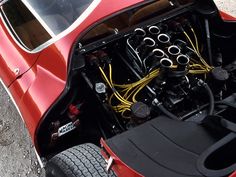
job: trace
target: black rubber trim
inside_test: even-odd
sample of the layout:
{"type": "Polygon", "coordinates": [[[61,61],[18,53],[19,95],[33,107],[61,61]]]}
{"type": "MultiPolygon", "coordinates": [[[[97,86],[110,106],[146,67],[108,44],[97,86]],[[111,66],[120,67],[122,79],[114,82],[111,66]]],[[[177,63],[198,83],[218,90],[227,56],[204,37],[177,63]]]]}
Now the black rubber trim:
{"type": "Polygon", "coordinates": [[[192,122],[183,122],[174,120],[164,116],[160,116],[126,132],[106,140],[107,144],[116,155],[125,163],[130,167],[145,176],[178,177],[184,177],[203,176],[196,167],[197,161],[200,155],[208,148],[223,137],[219,136],[216,140],[204,127],[192,122]]]}
{"type": "MultiPolygon", "coordinates": [[[[205,164],[208,157],[215,152],[228,143],[229,143],[233,140],[236,139],[236,133],[229,133],[229,134],[213,145],[201,154],[197,162],[197,167],[200,172],[204,175],[210,177],[217,177],[226,176],[234,172],[236,168],[236,163],[228,167],[222,169],[216,170],[206,168],[205,164]]],[[[236,147],[232,147],[232,148],[236,148],[236,147]]]]}

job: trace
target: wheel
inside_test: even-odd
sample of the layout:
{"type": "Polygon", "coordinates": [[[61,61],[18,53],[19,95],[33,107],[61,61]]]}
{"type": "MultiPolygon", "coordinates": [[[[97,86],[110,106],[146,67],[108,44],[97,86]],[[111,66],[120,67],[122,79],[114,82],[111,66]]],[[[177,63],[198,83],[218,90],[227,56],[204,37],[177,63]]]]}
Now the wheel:
{"type": "Polygon", "coordinates": [[[109,176],[113,177],[117,176],[111,171],[109,175],[105,170],[106,164],[106,163],[100,152],[100,150],[97,146],[87,143],[89,144],[84,144],[70,148],[58,154],[51,159],[49,161],[46,165],[45,169],[46,173],[46,177],[104,177],[109,176]]]}

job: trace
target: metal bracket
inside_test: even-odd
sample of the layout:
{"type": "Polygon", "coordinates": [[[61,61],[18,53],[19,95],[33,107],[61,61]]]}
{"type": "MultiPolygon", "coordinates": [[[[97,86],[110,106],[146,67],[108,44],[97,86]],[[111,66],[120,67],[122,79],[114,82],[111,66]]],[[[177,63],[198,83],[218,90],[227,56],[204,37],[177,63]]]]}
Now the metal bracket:
{"type": "Polygon", "coordinates": [[[107,162],[106,171],[109,172],[112,166],[114,160],[111,156],[106,162],[107,162]]]}

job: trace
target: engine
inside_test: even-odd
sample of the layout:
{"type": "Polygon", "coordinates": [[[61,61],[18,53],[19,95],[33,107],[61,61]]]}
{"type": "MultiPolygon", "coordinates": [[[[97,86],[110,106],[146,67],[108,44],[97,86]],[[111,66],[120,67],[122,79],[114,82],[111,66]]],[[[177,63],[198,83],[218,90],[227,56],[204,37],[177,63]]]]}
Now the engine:
{"type": "MultiPolygon", "coordinates": [[[[208,35],[208,28],[198,28],[201,22],[189,13],[185,13],[175,17],[155,23],[139,26],[128,32],[118,39],[112,40],[107,43],[103,41],[103,45],[93,50],[82,50],[85,61],[85,68],[82,72],[82,76],[99,101],[108,116],[113,123],[110,123],[114,132],[122,131],[133,127],[143,123],[159,115],[165,114],[174,119],[180,120],[184,120],[188,119],[202,108],[207,107],[205,113],[209,115],[213,114],[214,108],[214,101],[223,99],[227,95],[226,84],[230,75],[220,62],[222,59],[221,52],[217,53],[218,57],[218,63],[212,61],[212,55],[210,42],[202,37],[208,35]]],[[[198,116],[197,121],[201,121],[204,115],[198,116]]]]}
{"type": "Polygon", "coordinates": [[[225,102],[236,103],[235,91],[236,85],[236,58],[234,54],[236,37],[235,33],[236,25],[232,23],[223,22],[220,18],[217,10],[211,1],[175,0],[162,0],[158,1],[147,2],[142,5],[128,9],[98,23],[93,26],[79,38],[72,52],[71,64],[68,79],[68,91],[50,113],[40,134],[40,142],[48,142],[44,149],[56,148],[59,143],[66,144],[65,140],[71,143],[68,132],[74,132],[72,142],[79,141],[94,142],[99,144],[100,137],[109,138],[138,126],[161,115],[180,121],[192,121],[200,123],[208,116],[217,115],[231,117],[234,113],[224,107],[217,107],[218,103],[225,102]]]}

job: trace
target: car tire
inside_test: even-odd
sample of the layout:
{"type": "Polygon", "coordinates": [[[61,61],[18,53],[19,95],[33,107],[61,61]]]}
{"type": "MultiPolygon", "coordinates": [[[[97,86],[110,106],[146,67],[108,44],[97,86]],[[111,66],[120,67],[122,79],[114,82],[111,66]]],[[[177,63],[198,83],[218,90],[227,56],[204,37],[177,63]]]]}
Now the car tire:
{"type": "Polygon", "coordinates": [[[84,144],[73,147],[62,152],[58,154],[51,159],[49,161],[46,165],[45,169],[46,173],[46,177],[104,177],[109,176],[113,177],[117,176],[112,171],[108,174],[105,169],[106,165],[106,163],[103,157],[100,152],[100,149],[96,146],[92,144],[88,143],[89,144],[84,144]]]}

